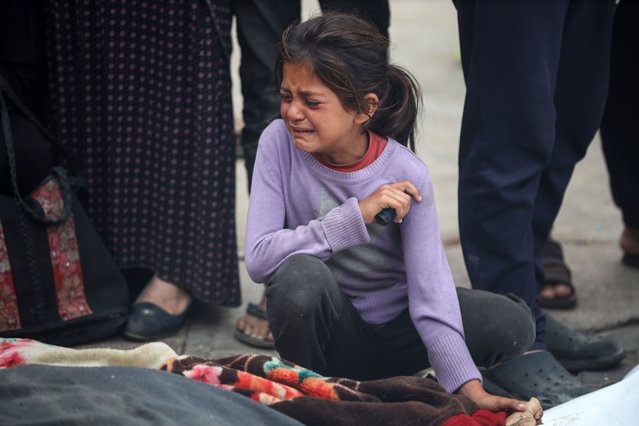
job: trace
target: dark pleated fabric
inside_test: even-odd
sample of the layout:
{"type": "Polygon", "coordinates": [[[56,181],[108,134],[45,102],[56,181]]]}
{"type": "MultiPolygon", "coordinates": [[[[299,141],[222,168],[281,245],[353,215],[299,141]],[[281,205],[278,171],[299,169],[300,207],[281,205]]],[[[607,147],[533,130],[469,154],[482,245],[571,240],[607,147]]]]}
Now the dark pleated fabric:
{"type": "Polygon", "coordinates": [[[229,66],[231,17],[229,1],[143,0],[109,1],[75,0],[47,2],[46,15],[48,63],[54,122],[62,143],[68,147],[88,182],[89,194],[88,212],[120,267],[149,267],[161,278],[186,288],[200,301],[236,307],[240,302],[235,223],[235,151],[229,66]]]}

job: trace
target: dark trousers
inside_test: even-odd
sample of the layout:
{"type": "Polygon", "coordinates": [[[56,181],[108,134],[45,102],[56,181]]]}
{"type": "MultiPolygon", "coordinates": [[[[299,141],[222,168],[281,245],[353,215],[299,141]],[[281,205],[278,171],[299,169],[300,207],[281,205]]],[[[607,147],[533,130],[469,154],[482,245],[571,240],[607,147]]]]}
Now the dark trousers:
{"type": "MultiPolygon", "coordinates": [[[[370,325],[364,322],[345,294],[341,291],[330,270],[320,259],[306,255],[296,255],[287,259],[266,283],[266,291],[269,325],[274,337],[276,348],[282,357],[324,375],[365,380],[401,375],[413,374],[429,366],[426,349],[413,324],[407,310],[385,326],[370,325]]],[[[529,309],[524,302],[514,296],[508,297],[487,292],[459,288],[458,293],[466,341],[476,365],[488,367],[504,359],[516,356],[527,350],[534,340],[534,323],[529,309]]]]}
{"type": "MultiPolygon", "coordinates": [[[[269,1],[247,0],[233,0],[232,5],[236,20],[238,40],[241,50],[240,76],[243,99],[243,114],[244,126],[241,137],[241,141],[250,190],[250,186],[259,137],[264,128],[273,120],[279,117],[280,101],[275,83],[274,73],[278,47],[283,31],[290,25],[300,20],[301,10],[300,0],[275,0],[269,1]]],[[[388,0],[349,0],[345,1],[327,0],[319,0],[322,10],[336,10],[356,13],[372,21],[384,35],[388,35],[390,16],[388,0]]]]}
{"type": "Polygon", "coordinates": [[[630,228],[639,229],[639,87],[636,83],[639,76],[639,18],[639,5],[636,1],[624,0],[618,4],[614,20],[611,59],[611,70],[609,92],[603,120],[601,126],[602,145],[610,178],[610,186],[615,204],[621,209],[624,225],[630,228]]]}
{"type": "Polygon", "coordinates": [[[608,87],[609,57],[614,0],[498,1],[456,0],[463,69],[467,88],[461,132],[459,159],[459,216],[460,234],[465,261],[473,287],[499,293],[513,293],[526,300],[537,320],[537,338],[533,348],[545,349],[544,335],[545,317],[536,304],[536,297],[544,282],[540,254],[558,212],[575,165],[584,155],[601,121],[608,87]]]}

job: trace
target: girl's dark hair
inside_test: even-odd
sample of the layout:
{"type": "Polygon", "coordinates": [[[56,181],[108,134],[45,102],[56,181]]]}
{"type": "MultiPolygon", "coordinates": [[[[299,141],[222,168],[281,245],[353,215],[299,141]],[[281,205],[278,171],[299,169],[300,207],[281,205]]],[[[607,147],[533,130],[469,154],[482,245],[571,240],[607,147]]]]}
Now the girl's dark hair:
{"type": "Polygon", "coordinates": [[[329,88],[337,95],[345,109],[359,113],[368,114],[370,106],[363,96],[369,93],[375,93],[379,100],[376,111],[364,125],[365,130],[369,129],[383,136],[388,136],[415,151],[416,122],[421,102],[420,88],[414,77],[406,70],[389,62],[389,41],[370,23],[353,15],[337,13],[326,13],[301,23],[295,24],[285,30],[276,64],[275,74],[278,91],[283,78],[283,67],[285,63],[301,64],[307,67],[329,88]]]}

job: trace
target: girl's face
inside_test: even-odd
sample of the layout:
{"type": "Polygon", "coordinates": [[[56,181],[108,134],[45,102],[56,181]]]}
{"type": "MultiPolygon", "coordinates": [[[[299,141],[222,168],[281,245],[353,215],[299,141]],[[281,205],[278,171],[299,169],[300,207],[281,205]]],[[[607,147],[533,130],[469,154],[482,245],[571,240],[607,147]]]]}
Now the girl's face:
{"type": "Polygon", "coordinates": [[[283,77],[280,89],[281,101],[281,115],[293,139],[295,146],[302,151],[319,154],[322,159],[333,164],[342,165],[354,163],[364,156],[368,147],[368,138],[360,126],[369,119],[367,115],[345,110],[337,95],[330,89],[313,73],[305,66],[286,62],[283,66],[283,77]]]}

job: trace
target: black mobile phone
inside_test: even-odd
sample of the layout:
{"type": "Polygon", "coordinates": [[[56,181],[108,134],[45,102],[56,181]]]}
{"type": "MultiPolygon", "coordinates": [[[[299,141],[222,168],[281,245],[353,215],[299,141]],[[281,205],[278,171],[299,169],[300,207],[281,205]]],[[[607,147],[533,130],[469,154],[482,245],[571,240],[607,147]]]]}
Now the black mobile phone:
{"type": "Polygon", "coordinates": [[[375,216],[375,221],[380,224],[382,225],[386,225],[390,223],[394,220],[396,214],[395,209],[391,208],[388,208],[384,209],[375,216]]]}

